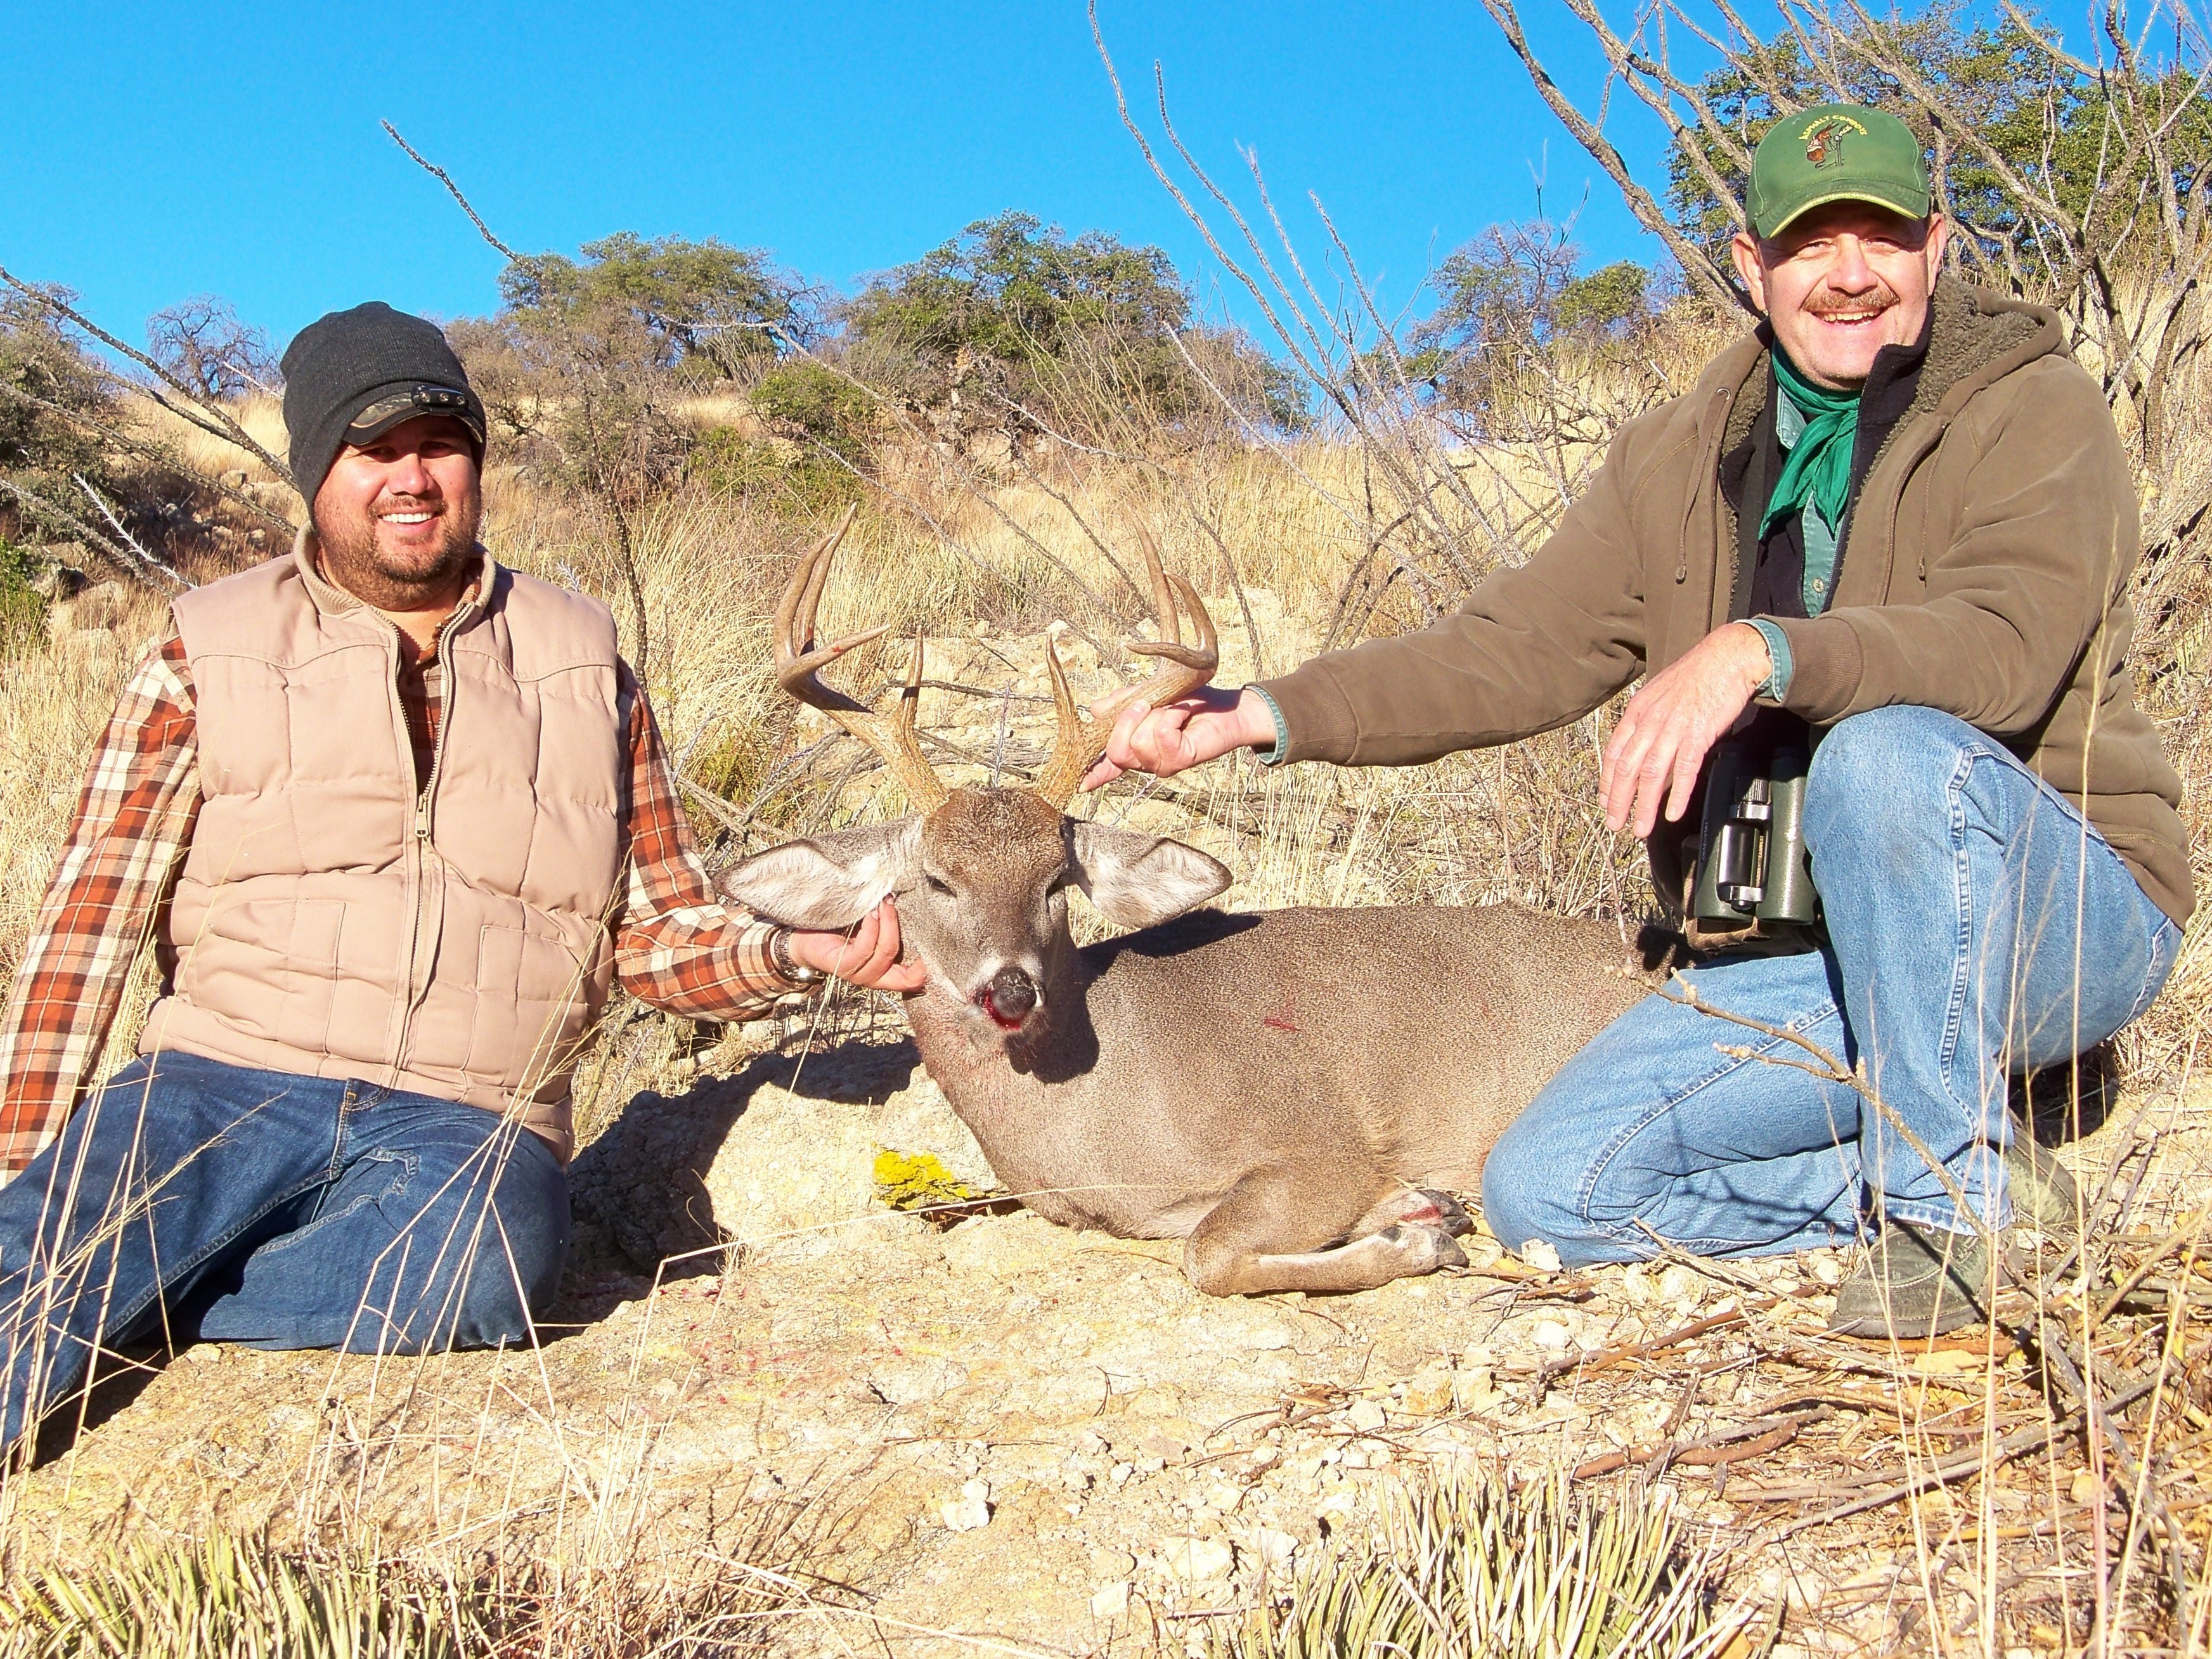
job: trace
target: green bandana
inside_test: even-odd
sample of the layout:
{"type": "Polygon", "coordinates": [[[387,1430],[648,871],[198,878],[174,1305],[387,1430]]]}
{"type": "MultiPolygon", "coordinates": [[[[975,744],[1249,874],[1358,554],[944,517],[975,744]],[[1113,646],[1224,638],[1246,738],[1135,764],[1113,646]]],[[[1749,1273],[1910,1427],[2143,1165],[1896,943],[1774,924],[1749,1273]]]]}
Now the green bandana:
{"type": "Polygon", "coordinates": [[[1777,383],[1806,421],[1803,431],[1789,452],[1762,518],[1759,534],[1763,537],[1778,522],[1800,511],[1809,499],[1832,531],[1839,528],[1850,490],[1850,471],[1858,426],[1860,399],[1858,392],[1833,392],[1812,385],[1802,377],[1778,348],[1771,356],[1777,383]]]}

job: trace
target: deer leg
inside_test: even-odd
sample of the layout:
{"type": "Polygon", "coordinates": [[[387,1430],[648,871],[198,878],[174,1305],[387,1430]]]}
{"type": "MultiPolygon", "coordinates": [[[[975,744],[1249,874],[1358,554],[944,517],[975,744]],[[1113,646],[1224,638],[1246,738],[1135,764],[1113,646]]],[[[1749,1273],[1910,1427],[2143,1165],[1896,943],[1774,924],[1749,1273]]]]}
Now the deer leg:
{"type": "Polygon", "coordinates": [[[1287,1291],[1338,1292],[1370,1289],[1399,1278],[1466,1264],[1465,1255],[1453,1238],[1452,1218],[1465,1231],[1466,1213],[1447,1196],[1398,1187],[1375,1203],[1338,1169],[1325,1173],[1275,1168],[1247,1174],[1200,1221],[1186,1241],[1186,1273],[1201,1291],[1223,1296],[1287,1291]],[[1379,1220],[1387,1223],[1337,1246],[1328,1243],[1379,1220]]]}

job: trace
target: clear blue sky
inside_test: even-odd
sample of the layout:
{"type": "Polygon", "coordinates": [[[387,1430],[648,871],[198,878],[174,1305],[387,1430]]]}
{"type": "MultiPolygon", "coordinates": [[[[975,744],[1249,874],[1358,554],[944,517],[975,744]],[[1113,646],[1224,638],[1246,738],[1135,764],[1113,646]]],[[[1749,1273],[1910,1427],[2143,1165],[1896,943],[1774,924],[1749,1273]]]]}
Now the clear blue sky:
{"type": "MultiPolygon", "coordinates": [[[[841,285],[919,255],[975,219],[1018,207],[1066,226],[1161,244],[1200,280],[1199,245],[1121,128],[1079,0],[622,5],[549,3],[522,6],[16,5],[0,71],[0,261],[21,277],[69,284],[115,332],[137,340],[147,313],[200,292],[223,295],[279,344],[322,311],[374,297],[438,317],[492,310],[500,261],[439,190],[378,129],[383,117],[453,173],[496,231],[518,249],[564,251],[619,228],[765,247],[806,278],[841,285]]],[[[1588,198],[1577,235],[1595,259],[1656,257],[1603,177],[1550,117],[1478,3],[1246,4],[1103,0],[1106,39],[1150,128],[1152,63],[1162,61],[1177,124],[1200,158],[1250,202],[1235,146],[1252,144],[1311,257],[1322,252],[1304,192],[1319,193],[1365,267],[1402,303],[1430,261],[1494,222],[1534,212],[1532,168],[1549,168],[1544,204],[1555,216],[1588,198]]],[[[1595,90],[1594,58],[1555,0],[1526,0],[1532,39],[1571,89],[1595,90]]],[[[1627,125],[1623,141],[1650,173],[1657,147],[1650,128],[1627,125]]]]}

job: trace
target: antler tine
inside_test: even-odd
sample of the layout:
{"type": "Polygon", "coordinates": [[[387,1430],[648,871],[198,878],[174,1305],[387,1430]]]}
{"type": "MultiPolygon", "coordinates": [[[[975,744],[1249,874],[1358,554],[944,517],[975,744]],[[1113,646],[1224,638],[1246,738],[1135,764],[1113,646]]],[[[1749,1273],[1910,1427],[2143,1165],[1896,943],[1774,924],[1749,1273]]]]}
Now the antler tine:
{"type": "Polygon", "coordinates": [[[812,640],[818,607],[836,551],[853,520],[855,509],[849,506],[834,530],[800,562],[778,605],[774,644],[778,685],[796,700],[819,709],[878,753],[917,810],[929,811],[945,800],[947,791],[920,746],[915,722],[925,654],[921,635],[916,636],[908,680],[895,712],[884,715],[820,679],[818,669],[848,652],[887,635],[890,624],[881,624],[817,647],[812,640]]]}
{"type": "Polygon", "coordinates": [[[1047,664],[1052,684],[1058,727],[1054,750],[1033,787],[1049,804],[1064,811],[1084,773],[1103,755],[1115,720],[1131,705],[1156,707],[1186,696],[1210,680],[1218,664],[1218,635],[1212,620],[1194,588],[1183,577],[1165,574],[1150,535],[1139,532],[1158,597],[1160,641],[1131,640],[1125,646],[1132,653],[1161,659],[1164,665],[1151,678],[1112,696],[1095,716],[1087,716],[1076,702],[1052,641],[1047,641],[1047,664]],[[1194,646],[1182,643],[1181,619],[1188,617],[1198,636],[1194,646]]]}

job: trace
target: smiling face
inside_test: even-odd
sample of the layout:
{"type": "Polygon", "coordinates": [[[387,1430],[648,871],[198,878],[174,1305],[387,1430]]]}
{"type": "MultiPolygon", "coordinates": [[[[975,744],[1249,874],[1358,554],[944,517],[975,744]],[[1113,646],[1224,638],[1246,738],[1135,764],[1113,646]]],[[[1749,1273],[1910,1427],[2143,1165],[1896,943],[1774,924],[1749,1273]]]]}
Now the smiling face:
{"type": "Polygon", "coordinates": [[[334,461],[313,503],[312,517],[331,580],[380,611],[421,611],[456,601],[470,574],[481,518],[481,494],[476,452],[467,428],[449,416],[425,415],[408,421],[362,446],[347,445],[334,461]]]}
{"type": "Polygon", "coordinates": [[[1871,204],[1838,202],[1809,210],[1764,241],[1739,233],[1732,248],[1736,268],[1791,362],[1813,382],[1831,390],[1856,390],[1865,383],[1877,353],[1886,345],[1910,345],[1920,337],[1948,238],[1948,224],[1940,214],[1916,222],[1871,204]]]}

